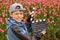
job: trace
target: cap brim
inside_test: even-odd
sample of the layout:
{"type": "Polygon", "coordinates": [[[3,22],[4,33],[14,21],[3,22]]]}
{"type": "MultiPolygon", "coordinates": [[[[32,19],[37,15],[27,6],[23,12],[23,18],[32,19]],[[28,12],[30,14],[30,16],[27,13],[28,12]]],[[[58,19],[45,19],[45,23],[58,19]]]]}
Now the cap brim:
{"type": "Polygon", "coordinates": [[[27,9],[24,8],[22,9],[18,9],[23,11],[27,9]]]}

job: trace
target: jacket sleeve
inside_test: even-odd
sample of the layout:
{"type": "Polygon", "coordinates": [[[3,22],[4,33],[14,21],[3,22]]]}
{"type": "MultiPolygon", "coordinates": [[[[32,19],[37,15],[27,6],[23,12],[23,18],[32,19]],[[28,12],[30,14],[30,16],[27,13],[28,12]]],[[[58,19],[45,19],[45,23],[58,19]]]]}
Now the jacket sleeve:
{"type": "Polygon", "coordinates": [[[8,20],[6,20],[6,29],[8,30],[11,26],[12,25],[10,21],[8,20]]]}
{"type": "Polygon", "coordinates": [[[31,40],[31,37],[29,35],[25,35],[21,33],[16,25],[11,25],[14,27],[11,27],[12,32],[20,39],[23,40],[31,40]]]}
{"type": "Polygon", "coordinates": [[[28,32],[32,32],[31,23],[30,18],[31,20],[31,15],[29,15],[26,21],[28,21],[26,23],[28,27],[27,26],[28,32]]]}

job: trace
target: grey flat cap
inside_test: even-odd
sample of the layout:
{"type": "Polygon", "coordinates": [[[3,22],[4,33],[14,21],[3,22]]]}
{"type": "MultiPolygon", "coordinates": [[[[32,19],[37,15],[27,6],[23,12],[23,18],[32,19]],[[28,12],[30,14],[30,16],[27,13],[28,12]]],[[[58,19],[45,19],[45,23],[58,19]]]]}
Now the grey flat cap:
{"type": "Polygon", "coordinates": [[[17,11],[16,8],[18,6],[21,8],[18,10],[27,10],[24,8],[23,7],[20,3],[15,3],[11,5],[9,11],[10,13],[16,11],[17,11]]]}

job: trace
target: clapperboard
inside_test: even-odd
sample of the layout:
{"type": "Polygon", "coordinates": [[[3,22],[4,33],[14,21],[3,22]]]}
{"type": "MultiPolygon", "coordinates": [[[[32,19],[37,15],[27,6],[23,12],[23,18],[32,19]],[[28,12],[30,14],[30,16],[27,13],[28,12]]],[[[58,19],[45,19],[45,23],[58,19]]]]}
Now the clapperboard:
{"type": "Polygon", "coordinates": [[[34,18],[32,17],[34,17],[32,13],[30,20],[31,21],[32,33],[34,33],[34,35],[37,35],[35,36],[39,37],[43,34],[40,33],[45,29],[46,31],[47,29],[46,19],[34,20],[34,18]]]}
{"type": "Polygon", "coordinates": [[[40,33],[44,30],[47,30],[47,26],[46,21],[41,21],[37,20],[39,21],[32,21],[31,28],[32,26],[32,32],[35,33],[36,36],[39,37],[43,34],[40,33]]]}

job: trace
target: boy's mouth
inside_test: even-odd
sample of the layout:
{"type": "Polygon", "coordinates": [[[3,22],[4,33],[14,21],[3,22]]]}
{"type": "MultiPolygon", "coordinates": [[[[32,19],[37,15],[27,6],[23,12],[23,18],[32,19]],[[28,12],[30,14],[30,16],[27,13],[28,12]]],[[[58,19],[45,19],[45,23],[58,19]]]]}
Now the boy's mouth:
{"type": "Polygon", "coordinates": [[[21,21],[22,19],[23,18],[19,18],[15,20],[21,21]]]}

